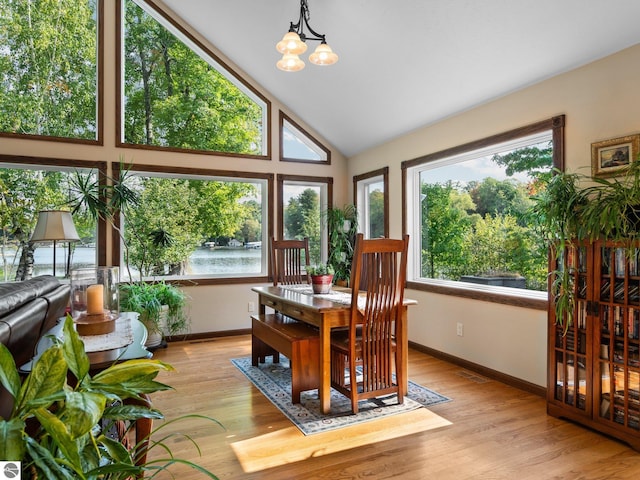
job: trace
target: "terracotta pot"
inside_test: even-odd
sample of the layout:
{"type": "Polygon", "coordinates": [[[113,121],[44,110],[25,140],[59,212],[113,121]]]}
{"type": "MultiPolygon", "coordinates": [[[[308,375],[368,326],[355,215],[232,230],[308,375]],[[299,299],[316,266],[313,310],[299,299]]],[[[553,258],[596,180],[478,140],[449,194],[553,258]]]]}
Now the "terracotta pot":
{"type": "Polygon", "coordinates": [[[328,274],[326,275],[311,275],[311,280],[312,284],[313,292],[317,294],[325,294],[330,292],[332,284],[333,279],[333,275],[328,274]]]}

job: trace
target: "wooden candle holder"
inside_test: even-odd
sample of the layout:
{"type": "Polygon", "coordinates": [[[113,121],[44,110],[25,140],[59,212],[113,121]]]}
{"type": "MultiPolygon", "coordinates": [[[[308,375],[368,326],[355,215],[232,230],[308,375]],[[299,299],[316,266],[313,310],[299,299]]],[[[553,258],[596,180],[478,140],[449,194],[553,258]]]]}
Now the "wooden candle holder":
{"type": "Polygon", "coordinates": [[[105,313],[100,313],[98,314],[92,314],[82,315],[75,320],[76,325],[76,329],[79,335],[83,336],[100,335],[114,332],[116,328],[116,319],[110,315],[105,315],[105,313]]]}

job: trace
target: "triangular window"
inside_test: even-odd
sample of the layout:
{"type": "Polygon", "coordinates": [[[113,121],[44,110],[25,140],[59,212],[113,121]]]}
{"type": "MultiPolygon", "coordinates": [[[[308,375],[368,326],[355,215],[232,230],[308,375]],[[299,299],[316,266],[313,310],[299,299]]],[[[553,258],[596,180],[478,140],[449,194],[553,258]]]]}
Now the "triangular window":
{"type": "Polygon", "coordinates": [[[283,112],[280,112],[281,154],[281,161],[309,162],[330,164],[330,151],[302,128],[285,115],[283,112]]]}

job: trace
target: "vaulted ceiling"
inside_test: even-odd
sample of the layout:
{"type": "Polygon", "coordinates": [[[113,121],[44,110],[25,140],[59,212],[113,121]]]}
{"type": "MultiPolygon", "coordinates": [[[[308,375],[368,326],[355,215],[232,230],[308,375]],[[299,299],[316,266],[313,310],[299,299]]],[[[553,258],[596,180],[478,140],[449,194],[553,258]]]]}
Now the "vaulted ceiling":
{"type": "Polygon", "coordinates": [[[317,67],[305,60],[318,43],[310,41],[308,52],[301,56],[307,65],[302,71],[294,73],[279,71],[275,65],[280,56],[274,47],[299,14],[300,0],[163,0],[169,7],[268,91],[345,155],[350,156],[406,133],[611,54],[640,42],[640,0],[308,0],[312,29],[327,35],[327,42],[341,58],[334,66],[317,67]]]}

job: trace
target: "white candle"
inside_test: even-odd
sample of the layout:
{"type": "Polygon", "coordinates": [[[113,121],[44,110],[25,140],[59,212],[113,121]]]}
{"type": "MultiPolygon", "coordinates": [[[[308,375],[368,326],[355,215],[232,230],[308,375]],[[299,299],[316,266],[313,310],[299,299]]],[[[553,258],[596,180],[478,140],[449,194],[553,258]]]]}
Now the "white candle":
{"type": "Polygon", "coordinates": [[[87,286],[87,314],[90,315],[100,314],[104,313],[103,285],[98,284],[87,286]]]}

